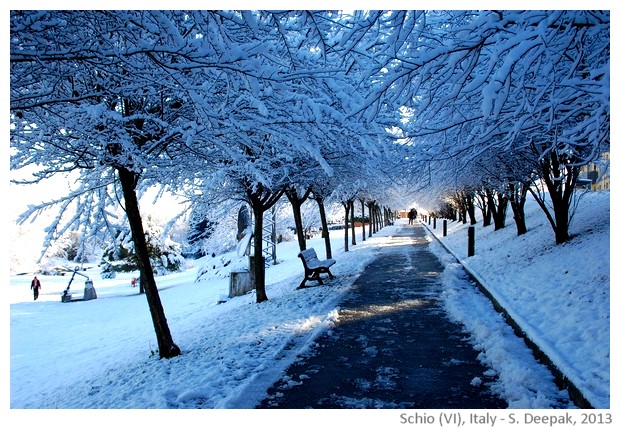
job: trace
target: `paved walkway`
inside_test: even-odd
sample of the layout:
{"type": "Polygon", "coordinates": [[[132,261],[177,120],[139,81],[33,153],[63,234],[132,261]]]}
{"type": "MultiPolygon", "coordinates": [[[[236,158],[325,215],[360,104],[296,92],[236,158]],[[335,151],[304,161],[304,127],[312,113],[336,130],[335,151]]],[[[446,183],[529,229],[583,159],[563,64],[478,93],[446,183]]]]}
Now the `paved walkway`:
{"type": "Polygon", "coordinates": [[[478,352],[473,350],[461,328],[448,320],[438,301],[440,290],[437,279],[443,268],[435,256],[427,250],[424,227],[418,225],[400,227],[391,241],[392,246],[383,247],[378,258],[366,268],[340,306],[340,316],[337,324],[317,340],[313,353],[301,358],[287,370],[286,376],[269,389],[268,396],[258,407],[295,409],[314,408],[398,408],[441,409],[446,408],[479,409],[506,408],[507,404],[484,387],[490,378],[483,374],[487,369],[476,360],[478,352]],[[483,386],[474,386],[471,382],[477,377],[484,381],[483,386]]]}

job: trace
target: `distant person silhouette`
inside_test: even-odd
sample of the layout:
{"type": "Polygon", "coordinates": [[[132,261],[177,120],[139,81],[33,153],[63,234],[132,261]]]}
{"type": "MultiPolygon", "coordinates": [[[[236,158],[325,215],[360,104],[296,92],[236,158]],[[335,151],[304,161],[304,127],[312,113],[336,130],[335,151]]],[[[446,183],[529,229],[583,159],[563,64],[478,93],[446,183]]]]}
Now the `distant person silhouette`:
{"type": "Polygon", "coordinates": [[[407,224],[412,225],[414,220],[417,216],[417,210],[414,208],[413,208],[409,211],[408,215],[409,223],[407,224]]]}
{"type": "Polygon", "coordinates": [[[34,300],[38,300],[37,299],[39,295],[39,291],[41,288],[41,284],[37,277],[35,276],[31,283],[31,289],[33,290],[34,296],[34,300]]]}

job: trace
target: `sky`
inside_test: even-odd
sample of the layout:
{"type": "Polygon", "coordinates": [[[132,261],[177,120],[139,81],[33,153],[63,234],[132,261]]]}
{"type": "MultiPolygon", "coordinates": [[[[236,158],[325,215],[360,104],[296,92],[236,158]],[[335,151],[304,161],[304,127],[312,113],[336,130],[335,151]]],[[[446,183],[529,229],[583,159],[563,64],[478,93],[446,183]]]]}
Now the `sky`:
{"type": "MultiPolygon", "coordinates": [[[[380,252],[404,250],[388,245],[390,236],[407,221],[400,221],[344,252],[341,231],[333,231],[332,244],[337,262],[332,271],[337,278],[326,286],[296,291],[302,273],[294,241],[278,245],[279,264],[266,268],[268,302],[256,305],[254,293],[227,300],[229,270],[245,266],[245,260],[232,253],[192,261],[184,272],[156,278],[173,337],[184,353],[178,358],[160,361],[155,354],[156,342],[145,299],[129,284],[136,273],[119,274],[116,279],[102,280],[95,268],[85,272],[94,282],[99,299],[84,302],[60,303],[60,294],[69,280],[63,276],[41,276],[43,291],[38,301],[33,300],[29,287],[31,275],[10,277],[10,402],[9,421],[50,421],[60,416],[54,413],[28,413],[34,409],[192,409],[198,407],[226,410],[252,409],[298,354],[306,353],[315,338],[331,328],[338,319],[338,303],[363,268],[380,252]]],[[[451,221],[447,238],[428,235],[429,247],[444,264],[442,301],[448,315],[471,334],[471,343],[481,350],[479,359],[497,373],[500,383],[493,388],[507,400],[511,410],[549,409],[567,395],[552,384],[548,370],[536,362],[521,340],[512,334],[484,296],[464,276],[463,266],[474,271],[528,334],[577,385],[596,408],[609,408],[610,346],[609,192],[587,193],[574,220],[573,231],[578,236],[566,245],[555,246],[551,229],[532,199],[525,210],[530,231],[518,238],[509,212],[507,228],[499,231],[476,224],[477,255],[466,259],[467,225],[451,221]],[[446,251],[439,241],[454,251],[462,263],[446,251]]],[[[260,415],[248,411],[234,416],[241,421],[260,423],[260,415]]],[[[308,241],[321,257],[325,255],[321,238],[308,241]]],[[[158,423],[170,414],[147,413],[144,417],[158,423]]],[[[77,279],[71,288],[78,297],[81,293],[84,278],[77,279]]],[[[309,421],[320,421],[324,415],[308,414],[309,421]]],[[[62,423],[69,427],[80,422],[65,418],[62,423]]],[[[276,419],[274,427],[285,423],[276,419]]]]}

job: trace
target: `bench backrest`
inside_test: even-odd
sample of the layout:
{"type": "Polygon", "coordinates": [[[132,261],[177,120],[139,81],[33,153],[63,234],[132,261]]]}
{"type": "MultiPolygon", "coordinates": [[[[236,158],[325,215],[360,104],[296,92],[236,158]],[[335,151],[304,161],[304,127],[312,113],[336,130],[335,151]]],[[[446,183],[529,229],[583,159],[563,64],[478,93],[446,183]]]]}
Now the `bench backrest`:
{"type": "Polygon", "coordinates": [[[314,259],[318,259],[316,252],[313,248],[309,248],[299,253],[299,257],[305,259],[303,260],[308,261],[314,259]]]}

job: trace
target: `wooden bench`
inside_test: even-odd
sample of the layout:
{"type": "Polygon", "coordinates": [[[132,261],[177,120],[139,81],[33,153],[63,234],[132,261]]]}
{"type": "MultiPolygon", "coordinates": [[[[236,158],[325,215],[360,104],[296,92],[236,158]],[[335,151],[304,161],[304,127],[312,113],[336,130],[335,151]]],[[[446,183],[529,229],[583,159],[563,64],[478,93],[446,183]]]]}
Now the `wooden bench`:
{"type": "Polygon", "coordinates": [[[300,288],[304,288],[307,280],[319,281],[320,286],[324,284],[320,276],[323,273],[327,273],[330,279],[334,278],[329,268],[337,262],[333,259],[319,260],[315,251],[312,247],[308,249],[300,252],[298,256],[301,260],[303,264],[305,272],[304,278],[299,287],[300,288]]]}

